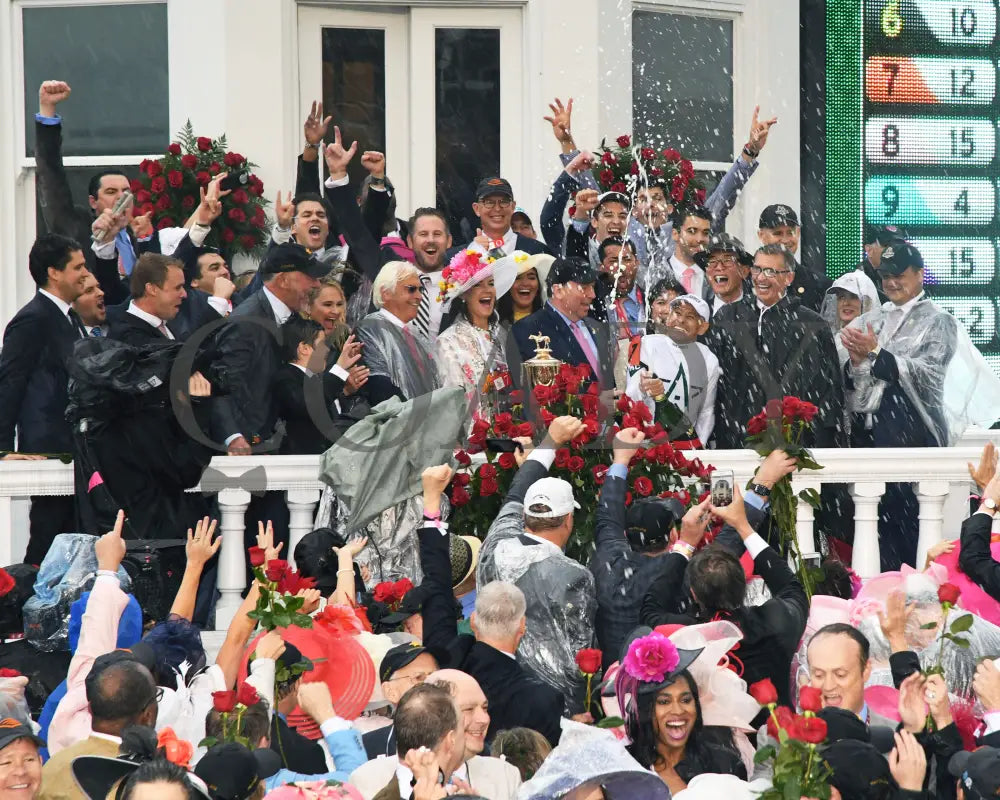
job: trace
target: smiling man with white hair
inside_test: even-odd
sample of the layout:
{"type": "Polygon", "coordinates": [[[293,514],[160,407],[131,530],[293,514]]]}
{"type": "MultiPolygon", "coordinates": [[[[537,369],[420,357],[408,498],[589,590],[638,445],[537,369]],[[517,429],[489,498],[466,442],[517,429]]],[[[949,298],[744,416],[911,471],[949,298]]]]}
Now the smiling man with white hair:
{"type": "Polygon", "coordinates": [[[409,324],[417,318],[422,296],[420,274],[415,266],[406,261],[393,261],[384,265],[373,282],[372,299],[377,310],[363,318],[355,332],[362,345],[362,363],[370,369],[369,379],[360,393],[374,406],[393,396],[405,401],[430,392],[439,387],[436,367],[426,343],[420,336],[414,335],[409,324]]]}

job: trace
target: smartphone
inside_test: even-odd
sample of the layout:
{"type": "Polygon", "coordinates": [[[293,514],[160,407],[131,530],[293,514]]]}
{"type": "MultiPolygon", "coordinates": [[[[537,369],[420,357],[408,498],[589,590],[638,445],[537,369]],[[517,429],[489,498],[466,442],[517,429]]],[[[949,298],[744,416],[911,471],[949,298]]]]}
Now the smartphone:
{"type": "Polygon", "coordinates": [[[716,470],[712,472],[711,483],[711,503],[715,506],[726,506],[732,503],[733,499],[733,487],[735,478],[732,470],[716,470]]]}
{"type": "Polygon", "coordinates": [[[219,183],[219,187],[221,191],[226,191],[235,190],[247,186],[249,181],[249,172],[245,170],[229,175],[219,183]]]}
{"type": "Polygon", "coordinates": [[[488,438],[486,441],[486,449],[491,452],[502,453],[511,453],[520,451],[523,452],[523,445],[519,442],[509,439],[504,439],[488,438]]]}

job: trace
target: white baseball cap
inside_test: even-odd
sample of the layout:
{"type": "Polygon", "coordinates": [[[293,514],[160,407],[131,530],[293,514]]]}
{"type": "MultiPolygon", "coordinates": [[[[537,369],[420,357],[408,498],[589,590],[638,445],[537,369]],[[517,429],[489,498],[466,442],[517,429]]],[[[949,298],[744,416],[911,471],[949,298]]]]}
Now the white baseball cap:
{"type": "Polygon", "coordinates": [[[708,305],[704,299],[692,294],[686,294],[677,297],[670,302],[670,309],[681,303],[688,303],[704,321],[710,322],[710,311],[708,305]]]}
{"type": "Polygon", "coordinates": [[[547,477],[537,481],[531,485],[527,492],[524,503],[525,513],[533,517],[546,519],[563,516],[581,507],[574,499],[572,487],[567,481],[552,477],[547,477]],[[530,509],[536,505],[543,505],[551,509],[546,512],[537,512],[530,509]]]}

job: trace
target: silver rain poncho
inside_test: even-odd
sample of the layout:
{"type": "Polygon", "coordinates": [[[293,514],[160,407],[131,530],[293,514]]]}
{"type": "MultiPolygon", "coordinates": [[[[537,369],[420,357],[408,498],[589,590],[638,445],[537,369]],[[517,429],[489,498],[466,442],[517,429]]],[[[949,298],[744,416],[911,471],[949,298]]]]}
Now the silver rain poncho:
{"type": "Polygon", "coordinates": [[[509,502],[504,505],[489,531],[481,550],[476,582],[481,587],[495,580],[516,584],[526,596],[527,628],[517,652],[517,660],[535,672],[540,678],[563,693],[568,716],[584,712],[585,680],[574,660],[579,649],[593,647],[596,610],[596,593],[593,575],[584,566],[569,558],[553,544],[525,545],[521,539],[524,534],[524,505],[518,502],[509,502]]]}
{"type": "Polygon", "coordinates": [[[422,340],[397,326],[379,311],[365,316],[354,332],[363,345],[362,362],[370,371],[371,376],[382,376],[388,378],[408,400],[430,392],[439,387],[438,371],[431,354],[422,340]]]}
{"type": "Polygon", "coordinates": [[[839,300],[842,294],[848,293],[861,301],[861,315],[869,313],[879,306],[878,291],[873,281],[861,270],[854,270],[838,278],[827,291],[821,307],[820,314],[829,325],[834,337],[841,367],[848,361],[849,355],[840,338],[839,331],[845,326],[839,315],[839,300]]]}
{"type": "MultiPolygon", "coordinates": [[[[852,321],[849,326],[865,331],[870,324],[877,337],[879,345],[895,357],[901,387],[940,447],[954,445],[969,426],[976,425],[987,429],[1000,418],[1000,382],[972,342],[964,327],[928,298],[917,301],[898,327],[893,315],[899,311],[894,304],[888,303],[852,321]]],[[[867,361],[851,368],[855,389],[847,392],[847,403],[851,412],[872,416],[879,408],[887,383],[872,376],[872,365],[867,361]]]]}

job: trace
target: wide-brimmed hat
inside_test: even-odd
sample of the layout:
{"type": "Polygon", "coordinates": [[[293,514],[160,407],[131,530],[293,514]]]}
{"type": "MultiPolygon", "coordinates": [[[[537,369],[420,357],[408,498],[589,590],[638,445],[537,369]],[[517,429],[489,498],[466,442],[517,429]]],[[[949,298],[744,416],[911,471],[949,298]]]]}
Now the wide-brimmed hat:
{"type": "Polygon", "coordinates": [[[454,255],[442,273],[442,279],[439,285],[439,300],[446,301],[459,297],[483,281],[493,277],[497,299],[509,291],[517,277],[517,263],[514,256],[526,259],[526,254],[518,252],[492,261],[478,250],[466,249],[454,255]]]}

